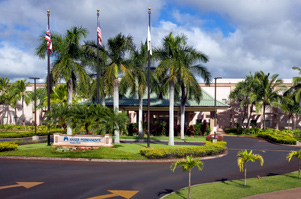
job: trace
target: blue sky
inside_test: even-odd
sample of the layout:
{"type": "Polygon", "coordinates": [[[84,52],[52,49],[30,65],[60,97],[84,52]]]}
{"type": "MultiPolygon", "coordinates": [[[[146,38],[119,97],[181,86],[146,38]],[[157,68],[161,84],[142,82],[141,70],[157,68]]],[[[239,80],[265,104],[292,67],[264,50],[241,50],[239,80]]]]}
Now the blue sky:
{"type": "Polygon", "coordinates": [[[42,83],[46,76],[46,61],[35,56],[35,49],[38,44],[38,38],[42,32],[46,30],[47,22],[47,9],[51,10],[50,25],[52,31],[64,34],[69,27],[76,26],[82,26],[88,28],[89,34],[85,40],[92,40],[96,38],[96,9],[100,9],[100,19],[104,44],[110,38],[121,32],[126,35],[132,35],[137,46],[147,38],[148,12],[148,7],[152,8],[151,20],[152,28],[152,46],[161,46],[162,38],[170,32],[176,34],[185,34],[188,39],[188,44],[209,56],[209,62],[204,64],[214,77],[233,78],[243,78],[250,73],[262,70],[266,73],[279,74],[280,78],[289,79],[298,75],[291,67],[300,66],[301,60],[301,15],[301,1],[295,0],[226,0],[184,0],[143,0],[101,0],[59,0],[48,1],[44,0],[0,0],[0,76],[9,78],[13,81],[34,76],[40,77],[42,83]]]}

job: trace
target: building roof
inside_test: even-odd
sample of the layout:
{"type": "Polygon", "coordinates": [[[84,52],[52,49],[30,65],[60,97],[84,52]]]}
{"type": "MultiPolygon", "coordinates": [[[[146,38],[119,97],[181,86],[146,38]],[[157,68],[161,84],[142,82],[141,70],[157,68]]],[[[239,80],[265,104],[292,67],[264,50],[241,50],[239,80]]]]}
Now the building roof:
{"type": "MultiPolygon", "coordinates": [[[[188,100],[186,103],[186,107],[214,107],[214,98],[207,93],[207,92],[202,89],[203,94],[203,98],[200,101],[200,103],[198,103],[194,100],[188,100]]],[[[119,99],[119,106],[120,108],[125,107],[138,107],[139,105],[138,95],[133,96],[132,97],[128,91],[126,94],[119,99]]],[[[169,107],[169,100],[168,96],[163,98],[164,99],[158,99],[157,95],[155,93],[151,93],[150,96],[150,106],[153,107],[169,107]]],[[[217,100],[216,103],[216,107],[219,108],[229,108],[230,106],[222,102],[217,100]]],[[[147,108],[148,102],[147,93],[145,93],[143,99],[143,106],[147,108]]],[[[107,98],[105,104],[106,102],[106,106],[113,106],[113,98],[107,98]]],[[[180,107],[180,100],[176,101],[175,102],[175,107],[180,107]]],[[[90,102],[92,101],[88,101],[88,103],[90,102]]]]}

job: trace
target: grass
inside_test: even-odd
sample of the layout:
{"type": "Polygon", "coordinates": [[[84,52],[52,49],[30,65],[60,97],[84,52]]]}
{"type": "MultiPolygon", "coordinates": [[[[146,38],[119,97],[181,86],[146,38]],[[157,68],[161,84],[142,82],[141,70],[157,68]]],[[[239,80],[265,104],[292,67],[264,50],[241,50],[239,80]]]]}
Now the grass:
{"type": "MultiPolygon", "coordinates": [[[[147,159],[147,158],[139,154],[138,149],[145,148],[147,144],[142,143],[120,144],[115,145],[115,148],[111,148],[101,147],[95,150],[80,151],[66,152],[59,152],[55,149],[46,145],[46,143],[40,143],[38,144],[31,144],[18,146],[18,150],[12,151],[1,152],[0,155],[15,156],[22,156],[41,157],[45,157],[80,158],[85,158],[108,159],[147,159]]],[[[171,146],[164,144],[151,144],[150,146],[153,148],[166,148],[189,147],[193,147],[190,145],[179,145],[171,146]]]]}
{"type": "MultiPolygon", "coordinates": [[[[176,136],[175,138],[174,136],[174,140],[177,141],[198,141],[205,142],[206,138],[205,136],[185,136],[185,139],[181,139],[181,138],[176,136]]],[[[150,140],[157,141],[155,140],[162,141],[166,141],[170,138],[167,136],[150,136],[150,140]]],[[[133,139],[138,140],[138,136],[120,136],[120,139],[133,139]]],[[[146,134],[143,139],[146,140],[147,138],[146,134]]]]}
{"type": "MultiPolygon", "coordinates": [[[[298,178],[298,172],[294,172],[289,174],[266,177],[261,177],[260,179],[254,178],[247,179],[247,184],[248,185],[244,186],[244,180],[237,180],[220,182],[205,184],[198,185],[191,187],[191,198],[217,199],[223,198],[224,199],[237,199],[245,197],[259,194],[263,193],[267,193],[276,191],[297,188],[301,187],[301,179],[298,178]]],[[[164,198],[167,199],[182,199],[188,197],[188,188],[184,188],[164,198]]]]}

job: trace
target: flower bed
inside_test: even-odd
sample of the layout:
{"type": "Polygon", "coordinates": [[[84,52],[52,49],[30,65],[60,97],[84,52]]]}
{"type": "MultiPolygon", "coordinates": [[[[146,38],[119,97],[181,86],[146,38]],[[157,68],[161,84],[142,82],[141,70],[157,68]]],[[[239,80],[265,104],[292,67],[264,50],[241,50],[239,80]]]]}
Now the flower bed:
{"type": "Polygon", "coordinates": [[[18,146],[17,144],[13,144],[9,142],[1,142],[0,145],[0,152],[7,151],[12,151],[16,150],[18,146]]]}

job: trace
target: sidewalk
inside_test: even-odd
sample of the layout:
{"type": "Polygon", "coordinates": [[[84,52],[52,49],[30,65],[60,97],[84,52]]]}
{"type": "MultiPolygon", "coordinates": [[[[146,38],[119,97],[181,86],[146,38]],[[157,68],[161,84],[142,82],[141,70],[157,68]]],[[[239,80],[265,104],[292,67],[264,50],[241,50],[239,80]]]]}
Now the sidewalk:
{"type": "Polygon", "coordinates": [[[275,192],[261,194],[250,196],[243,198],[244,199],[300,199],[301,197],[301,188],[294,188],[296,189],[291,189],[279,191],[275,191],[275,192]]]}

